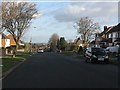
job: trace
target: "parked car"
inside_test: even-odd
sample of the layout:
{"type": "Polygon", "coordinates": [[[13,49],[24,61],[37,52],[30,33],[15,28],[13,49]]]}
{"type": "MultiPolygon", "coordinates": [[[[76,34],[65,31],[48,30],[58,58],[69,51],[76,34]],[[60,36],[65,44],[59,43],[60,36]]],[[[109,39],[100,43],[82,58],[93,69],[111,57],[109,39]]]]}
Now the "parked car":
{"type": "Polygon", "coordinates": [[[46,48],[45,47],[44,52],[50,52],[50,48],[46,48]]]}
{"type": "Polygon", "coordinates": [[[57,52],[61,53],[63,51],[61,50],[57,50],[57,52]]]}
{"type": "Polygon", "coordinates": [[[107,54],[103,48],[95,47],[90,47],[86,50],[85,55],[86,58],[85,61],[88,62],[88,61],[92,63],[97,62],[102,62],[100,61],[107,63],[109,62],[109,58],[107,54]]]}
{"type": "Polygon", "coordinates": [[[105,49],[107,53],[118,53],[118,46],[110,46],[105,49]]]}
{"type": "Polygon", "coordinates": [[[43,53],[45,51],[42,49],[38,49],[37,53],[38,52],[39,53],[43,53]]]}

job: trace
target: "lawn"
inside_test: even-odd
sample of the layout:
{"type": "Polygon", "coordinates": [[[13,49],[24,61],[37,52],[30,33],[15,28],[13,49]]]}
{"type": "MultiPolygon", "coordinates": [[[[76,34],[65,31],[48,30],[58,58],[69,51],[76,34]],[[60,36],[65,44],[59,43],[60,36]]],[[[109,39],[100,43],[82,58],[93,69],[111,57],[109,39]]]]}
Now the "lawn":
{"type": "Polygon", "coordinates": [[[23,60],[29,56],[31,55],[29,54],[22,54],[20,55],[15,55],[17,56],[13,58],[12,56],[6,56],[2,57],[2,73],[6,72],[7,71],[14,66],[21,62],[21,60],[23,60]]]}

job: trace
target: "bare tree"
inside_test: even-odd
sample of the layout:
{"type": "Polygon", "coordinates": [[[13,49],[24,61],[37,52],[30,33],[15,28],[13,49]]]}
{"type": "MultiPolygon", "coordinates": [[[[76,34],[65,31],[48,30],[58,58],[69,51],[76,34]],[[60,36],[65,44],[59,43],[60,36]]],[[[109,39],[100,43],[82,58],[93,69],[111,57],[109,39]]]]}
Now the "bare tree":
{"type": "Polygon", "coordinates": [[[2,3],[0,1],[0,32],[3,32],[2,25],[2,3]]]}
{"type": "Polygon", "coordinates": [[[83,40],[83,44],[85,48],[93,37],[93,34],[94,36],[96,32],[99,32],[97,31],[101,29],[100,28],[98,24],[99,23],[94,23],[93,20],[88,17],[82,17],[76,24],[76,26],[74,26],[77,30],[77,31],[80,35],[80,39],[83,40]]]}
{"type": "Polygon", "coordinates": [[[18,43],[20,39],[26,31],[30,24],[32,19],[35,17],[33,17],[37,12],[37,10],[35,4],[30,3],[26,2],[19,2],[21,3],[13,2],[3,2],[2,5],[2,28],[6,30],[13,36],[14,40],[16,43],[16,48],[14,50],[14,56],[16,53],[17,49],[19,45],[19,43],[18,43]]]}
{"type": "Polygon", "coordinates": [[[55,50],[57,46],[57,42],[59,39],[59,38],[58,34],[55,33],[53,34],[52,35],[50,38],[48,43],[50,44],[50,48],[53,50],[55,50]]]}

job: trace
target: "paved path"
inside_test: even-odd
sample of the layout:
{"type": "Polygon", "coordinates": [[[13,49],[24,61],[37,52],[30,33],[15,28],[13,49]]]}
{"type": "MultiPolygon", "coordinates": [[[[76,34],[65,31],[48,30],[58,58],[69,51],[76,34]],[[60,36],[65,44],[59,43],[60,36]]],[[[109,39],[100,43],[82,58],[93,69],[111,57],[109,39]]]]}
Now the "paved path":
{"type": "Polygon", "coordinates": [[[51,52],[46,52],[44,53],[39,53],[35,54],[29,58],[17,68],[10,74],[5,78],[3,80],[3,88],[114,88],[118,87],[118,67],[114,65],[108,64],[97,64],[85,63],[84,60],[80,59],[76,59],[63,55],[51,52]]]}

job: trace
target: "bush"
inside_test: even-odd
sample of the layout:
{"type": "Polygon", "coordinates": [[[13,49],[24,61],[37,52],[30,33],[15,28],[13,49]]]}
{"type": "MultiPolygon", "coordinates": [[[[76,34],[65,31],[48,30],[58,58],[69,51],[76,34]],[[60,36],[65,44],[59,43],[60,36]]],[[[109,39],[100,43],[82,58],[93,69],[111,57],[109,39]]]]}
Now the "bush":
{"type": "Polygon", "coordinates": [[[70,49],[72,51],[78,52],[79,48],[80,47],[76,45],[72,45],[70,49]]]}

